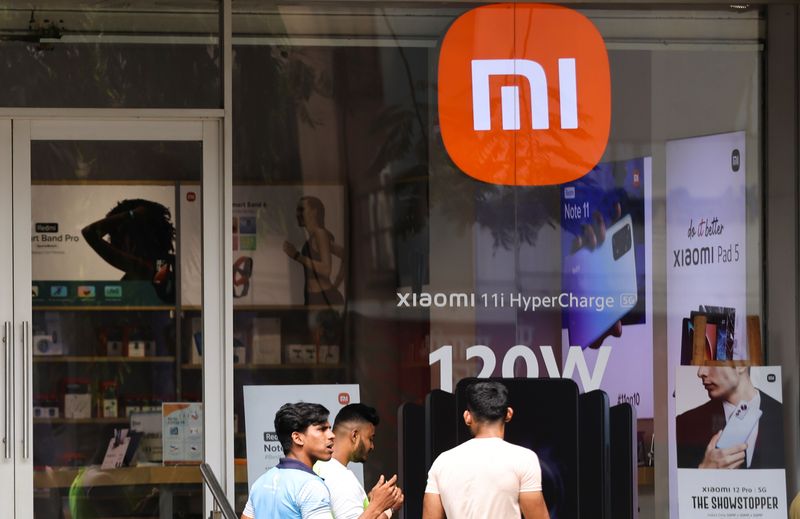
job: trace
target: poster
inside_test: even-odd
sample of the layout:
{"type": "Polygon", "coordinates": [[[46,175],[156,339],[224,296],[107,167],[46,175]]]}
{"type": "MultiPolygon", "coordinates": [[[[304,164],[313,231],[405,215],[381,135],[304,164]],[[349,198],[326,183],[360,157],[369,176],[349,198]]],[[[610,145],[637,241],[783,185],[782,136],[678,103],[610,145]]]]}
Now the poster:
{"type": "Polygon", "coordinates": [[[31,247],[32,251],[32,304],[51,306],[156,305],[173,304],[175,300],[174,274],[175,190],[173,186],[153,185],[32,185],[31,189],[32,205],[31,247]]]}
{"type": "MultiPolygon", "coordinates": [[[[329,419],[332,426],[339,410],[347,404],[360,402],[359,386],[354,384],[329,384],[325,385],[297,385],[243,386],[248,476],[248,488],[252,486],[256,479],[269,469],[277,464],[280,458],[284,456],[282,448],[275,432],[274,421],[276,412],[284,403],[301,401],[319,403],[330,411],[329,419]]],[[[359,463],[352,463],[347,466],[353,471],[363,485],[363,466],[359,463]]]]}
{"type": "Polygon", "coordinates": [[[203,416],[202,403],[194,403],[178,402],[170,403],[164,402],[162,406],[162,424],[163,460],[164,464],[199,463],[203,461],[203,416]]]}
{"type": "MultiPolygon", "coordinates": [[[[345,293],[344,255],[346,251],[344,189],[340,186],[233,186],[233,264],[234,306],[251,305],[284,305],[337,306],[343,304],[345,293]]],[[[183,303],[187,305],[201,305],[201,235],[188,230],[201,228],[201,198],[198,186],[181,186],[180,198],[182,236],[188,236],[181,246],[182,288],[183,303]]]]}
{"type": "MultiPolygon", "coordinates": [[[[608,393],[610,404],[631,403],[639,418],[653,418],[653,348],[651,158],[646,157],[611,163],[600,163],[581,179],[560,186],[561,198],[561,217],[562,295],[567,303],[562,306],[562,365],[566,365],[570,352],[567,346],[580,346],[588,367],[596,367],[605,360],[606,364],[599,387],[608,393]],[[599,350],[600,343],[609,349],[599,350]]],[[[572,376],[579,385],[584,386],[584,382],[575,371],[572,376]]]]}
{"type": "Polygon", "coordinates": [[[779,367],[739,367],[679,366],[676,372],[676,402],[677,498],[679,519],[742,518],[785,519],[787,515],[786,500],[781,371],[779,367]]]}
{"type": "MultiPolygon", "coordinates": [[[[709,322],[716,321],[707,331],[707,347],[711,358],[722,360],[746,360],[747,351],[745,327],[747,283],[746,274],[746,156],[744,132],[736,132],[666,142],[666,214],[667,224],[666,233],[668,382],[674,384],[675,368],[691,359],[691,343],[688,327],[697,311],[709,316],[709,322]]],[[[675,501],[676,461],[674,419],[674,406],[668,406],[668,435],[671,500],[675,501]]],[[[668,394],[675,394],[674,385],[669,385],[668,394]]]]}

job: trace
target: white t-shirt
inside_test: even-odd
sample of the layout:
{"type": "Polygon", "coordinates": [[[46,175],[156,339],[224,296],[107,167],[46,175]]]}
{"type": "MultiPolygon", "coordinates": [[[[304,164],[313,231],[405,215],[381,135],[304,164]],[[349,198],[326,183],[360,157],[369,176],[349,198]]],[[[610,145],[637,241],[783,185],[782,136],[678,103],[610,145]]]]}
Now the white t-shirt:
{"type": "Polygon", "coordinates": [[[521,492],[541,492],[541,470],[538,458],[533,451],[507,442],[499,438],[474,438],[439,455],[430,469],[425,493],[439,494],[447,519],[520,519],[519,496],[521,492]]]}
{"type": "Polygon", "coordinates": [[[368,503],[367,494],[354,473],[334,458],[329,461],[318,461],[314,466],[314,471],[322,477],[330,492],[333,515],[335,519],[357,519],[364,511],[368,503]]]}

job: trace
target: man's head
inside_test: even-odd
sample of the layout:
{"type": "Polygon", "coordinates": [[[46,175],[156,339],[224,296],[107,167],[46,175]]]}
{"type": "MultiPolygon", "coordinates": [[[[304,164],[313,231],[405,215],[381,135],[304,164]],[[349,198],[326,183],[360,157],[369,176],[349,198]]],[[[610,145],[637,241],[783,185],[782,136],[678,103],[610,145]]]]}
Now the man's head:
{"type": "Polygon", "coordinates": [[[701,380],[705,390],[706,390],[710,399],[727,401],[733,404],[737,404],[741,399],[750,400],[751,394],[754,390],[749,373],[749,367],[741,366],[736,367],[718,366],[702,366],[698,368],[697,375],[701,380]]]}
{"type": "Polygon", "coordinates": [[[466,388],[466,399],[467,409],[464,413],[465,422],[475,434],[476,427],[493,424],[503,424],[511,420],[514,411],[509,407],[508,390],[502,383],[495,381],[479,381],[471,384],[466,388]]]}
{"type": "Polygon", "coordinates": [[[328,420],[329,412],[325,407],[319,404],[300,402],[285,404],[277,411],[274,422],[275,430],[285,455],[293,454],[300,458],[308,457],[312,464],[317,460],[329,460],[333,451],[333,435],[328,420]]]}
{"type": "Polygon", "coordinates": [[[346,457],[348,462],[365,462],[369,454],[374,448],[375,429],[380,420],[376,410],[369,406],[359,403],[354,403],[343,407],[337,414],[334,425],[334,432],[336,439],[334,448],[338,459],[340,453],[346,457]]]}

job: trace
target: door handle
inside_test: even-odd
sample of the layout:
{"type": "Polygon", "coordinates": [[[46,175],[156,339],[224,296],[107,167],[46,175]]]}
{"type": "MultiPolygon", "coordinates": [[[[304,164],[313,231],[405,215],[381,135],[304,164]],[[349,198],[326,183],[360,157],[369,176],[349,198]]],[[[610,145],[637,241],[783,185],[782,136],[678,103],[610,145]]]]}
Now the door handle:
{"type": "Polygon", "coordinates": [[[5,396],[4,407],[5,411],[4,424],[4,436],[3,440],[4,446],[4,457],[7,461],[12,458],[12,434],[13,412],[13,397],[12,399],[13,389],[12,377],[13,369],[13,353],[12,324],[9,320],[4,323],[4,333],[3,337],[4,349],[5,381],[5,396]]]}
{"type": "Polygon", "coordinates": [[[30,369],[31,358],[30,343],[30,321],[23,321],[23,418],[23,459],[30,459],[30,441],[31,413],[32,409],[30,380],[31,376],[30,369]]]}

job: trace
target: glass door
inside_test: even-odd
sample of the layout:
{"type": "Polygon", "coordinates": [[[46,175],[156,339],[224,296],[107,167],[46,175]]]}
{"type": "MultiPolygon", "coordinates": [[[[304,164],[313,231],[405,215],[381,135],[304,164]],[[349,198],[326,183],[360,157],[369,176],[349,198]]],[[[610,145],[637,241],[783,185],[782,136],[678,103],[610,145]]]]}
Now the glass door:
{"type": "Polygon", "coordinates": [[[218,430],[206,425],[219,423],[218,369],[206,371],[203,366],[222,366],[219,319],[207,319],[204,304],[220,287],[205,286],[204,248],[220,236],[219,232],[203,236],[204,218],[216,213],[210,202],[218,192],[202,187],[219,185],[218,133],[216,121],[30,121],[14,121],[14,270],[15,395],[16,517],[54,518],[63,517],[206,517],[199,463],[206,460],[219,472],[222,465],[218,430]]]}
{"type": "MultiPolygon", "coordinates": [[[[12,220],[11,216],[12,190],[12,176],[11,121],[7,119],[0,119],[0,208],[0,247],[3,252],[0,256],[0,282],[4,288],[0,292],[0,337],[2,337],[0,356],[0,439],[0,485],[5,489],[14,489],[13,410],[14,381],[13,350],[13,292],[11,288],[13,284],[12,267],[12,220]]],[[[14,512],[14,492],[8,492],[0,502],[0,517],[12,517],[14,512]]]]}

